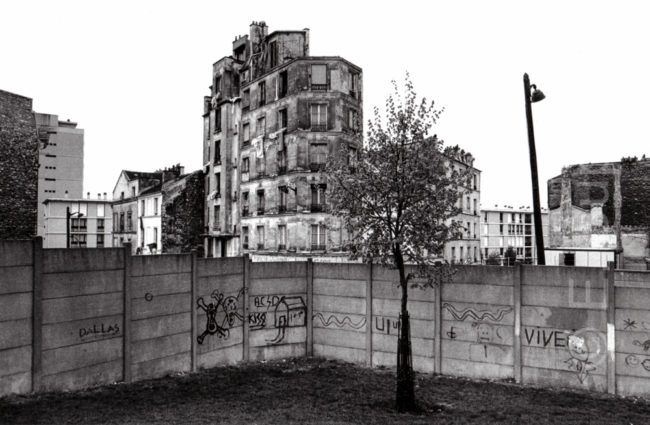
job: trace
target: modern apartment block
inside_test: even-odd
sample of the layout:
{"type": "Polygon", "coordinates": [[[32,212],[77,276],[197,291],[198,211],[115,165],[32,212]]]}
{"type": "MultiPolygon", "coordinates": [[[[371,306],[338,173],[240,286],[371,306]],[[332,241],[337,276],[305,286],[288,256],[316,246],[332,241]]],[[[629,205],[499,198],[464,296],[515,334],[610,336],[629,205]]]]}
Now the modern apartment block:
{"type": "Polygon", "coordinates": [[[460,194],[457,206],[461,211],[454,219],[462,224],[464,230],[460,238],[446,243],[444,250],[444,259],[453,264],[467,264],[480,263],[481,256],[479,232],[480,184],[481,171],[474,167],[474,156],[457,146],[445,148],[444,154],[450,159],[450,168],[465,171],[469,170],[471,176],[469,186],[460,190],[460,194]]]}
{"type": "Polygon", "coordinates": [[[249,35],[237,37],[233,42],[233,53],[213,64],[211,94],[204,99],[204,128],[203,155],[206,195],[204,212],[205,230],[205,252],[208,257],[224,257],[250,252],[263,253],[280,252],[320,254],[340,250],[345,238],[340,222],[328,212],[326,198],[326,176],[323,172],[327,155],[347,148],[353,158],[358,147],[362,118],[362,70],[339,56],[309,56],[309,30],[269,32],[265,22],[252,22],[249,35]]]}
{"type": "MultiPolygon", "coordinates": [[[[515,208],[508,206],[498,207],[496,204],[494,208],[481,208],[481,244],[483,261],[491,255],[503,257],[508,247],[513,247],[517,254],[517,259],[529,264],[536,263],[537,254],[533,210],[529,208],[515,208]]],[[[542,207],[542,221],[544,242],[548,245],[549,225],[549,211],[542,207]]]]}
{"type": "Polygon", "coordinates": [[[111,234],[113,223],[113,218],[111,201],[98,195],[98,199],[68,198],[49,198],[45,200],[43,206],[44,217],[43,248],[101,248],[114,246],[111,234]]]}
{"type": "Polygon", "coordinates": [[[45,236],[45,206],[43,202],[49,198],[60,198],[81,199],[83,195],[84,130],[77,128],[77,123],[59,120],[57,115],[39,113],[35,113],[36,124],[40,143],[39,156],[38,187],[38,235],[45,236]]]}

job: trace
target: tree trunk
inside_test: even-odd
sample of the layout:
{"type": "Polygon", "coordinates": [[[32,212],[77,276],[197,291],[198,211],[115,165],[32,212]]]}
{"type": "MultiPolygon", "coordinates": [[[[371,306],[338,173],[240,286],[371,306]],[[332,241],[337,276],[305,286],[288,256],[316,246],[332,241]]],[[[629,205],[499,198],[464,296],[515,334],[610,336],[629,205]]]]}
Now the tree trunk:
{"type": "Polygon", "coordinates": [[[407,412],[415,410],[414,377],[412,366],[412,357],[410,337],[410,322],[407,308],[408,294],[408,280],[406,276],[404,264],[400,248],[398,246],[394,248],[394,254],[400,277],[400,286],[402,290],[398,343],[397,352],[397,374],[396,397],[396,405],[398,412],[407,412]]]}

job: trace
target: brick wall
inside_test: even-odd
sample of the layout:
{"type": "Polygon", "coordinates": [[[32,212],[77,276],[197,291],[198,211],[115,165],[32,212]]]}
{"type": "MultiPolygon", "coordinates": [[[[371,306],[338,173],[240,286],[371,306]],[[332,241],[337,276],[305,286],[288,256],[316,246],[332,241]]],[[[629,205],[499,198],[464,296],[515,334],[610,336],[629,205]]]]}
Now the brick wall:
{"type": "Polygon", "coordinates": [[[32,237],[36,234],[37,218],[38,155],[38,143],[35,119],[32,109],[32,99],[0,90],[0,168],[3,174],[0,183],[0,239],[19,239],[32,237]]]}

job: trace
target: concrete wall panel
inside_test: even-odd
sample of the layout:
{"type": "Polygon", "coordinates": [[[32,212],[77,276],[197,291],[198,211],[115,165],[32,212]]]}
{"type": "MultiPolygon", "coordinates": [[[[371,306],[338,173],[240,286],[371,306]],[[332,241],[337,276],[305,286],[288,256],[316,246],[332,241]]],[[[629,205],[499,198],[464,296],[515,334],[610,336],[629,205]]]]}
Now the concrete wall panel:
{"type": "Polygon", "coordinates": [[[599,392],[605,392],[607,388],[606,376],[602,375],[589,375],[582,383],[577,377],[575,372],[560,370],[534,368],[522,366],[522,383],[529,384],[552,387],[560,387],[575,388],[599,392]]]}
{"type": "Polygon", "coordinates": [[[313,300],[313,305],[314,311],[334,313],[364,314],[366,310],[366,298],[358,298],[334,296],[314,295],[313,300]]]}
{"type": "MultiPolygon", "coordinates": [[[[225,336],[211,335],[207,334],[202,340],[202,343],[197,344],[197,353],[200,354],[208,353],[212,351],[228,349],[234,346],[241,346],[243,342],[243,327],[241,326],[233,327],[228,329],[225,336]]],[[[201,335],[205,328],[204,324],[200,324],[198,335],[201,335]]]]}
{"type": "Polygon", "coordinates": [[[32,318],[32,293],[17,293],[19,294],[0,295],[0,303],[2,303],[2,308],[0,308],[0,322],[9,321],[27,318],[32,318]]]}
{"type": "Polygon", "coordinates": [[[182,353],[187,353],[188,357],[191,347],[191,335],[187,332],[165,336],[156,338],[137,341],[134,342],[131,350],[132,360],[134,364],[175,355],[182,353]]]}
{"type": "Polygon", "coordinates": [[[220,275],[220,276],[198,277],[198,287],[197,291],[199,295],[208,296],[215,290],[222,293],[235,293],[243,287],[243,279],[242,275],[220,275]]]}
{"type": "Polygon", "coordinates": [[[522,305],[528,305],[554,307],[561,307],[579,309],[584,308],[605,310],[605,295],[606,291],[602,289],[580,287],[576,286],[571,287],[537,286],[522,285],[522,305]]]}
{"type": "Polygon", "coordinates": [[[43,250],[43,274],[70,272],[81,272],[124,269],[124,250],[120,248],[92,249],[49,249],[43,250]]]}
{"type": "Polygon", "coordinates": [[[32,370],[31,369],[32,350],[30,346],[22,346],[22,347],[6,349],[1,352],[0,361],[0,380],[4,379],[9,376],[32,370]]]}
{"type": "Polygon", "coordinates": [[[132,277],[185,273],[191,273],[191,254],[170,254],[168,255],[145,255],[132,257],[132,277]]]}
{"type": "Polygon", "coordinates": [[[234,257],[232,258],[201,258],[197,259],[197,274],[199,277],[212,276],[219,276],[228,274],[237,275],[242,275],[244,268],[244,262],[243,257],[234,257]]]}
{"type": "Polygon", "coordinates": [[[251,273],[251,280],[262,279],[270,279],[293,278],[298,277],[303,278],[306,274],[306,262],[271,262],[267,263],[251,263],[250,271],[251,273]]]}
{"type": "Polygon", "coordinates": [[[43,323],[46,324],[100,317],[122,314],[123,306],[123,294],[118,292],[114,293],[91,295],[43,300],[43,323]]]}
{"type": "Polygon", "coordinates": [[[241,344],[215,351],[211,351],[197,355],[197,362],[198,368],[203,369],[210,368],[222,365],[231,365],[243,360],[243,353],[241,344]]]}
{"type": "Polygon", "coordinates": [[[30,266],[15,266],[11,267],[0,267],[0,295],[5,294],[27,292],[32,291],[33,268],[30,266]]]}
{"type": "Polygon", "coordinates": [[[30,371],[17,373],[16,374],[0,376],[0,394],[3,395],[15,393],[18,394],[22,394],[29,393],[32,387],[31,370],[30,371]]]}
{"type": "Polygon", "coordinates": [[[82,272],[66,273],[52,273],[43,275],[43,299],[70,297],[74,296],[118,292],[122,290],[124,279],[124,274],[123,270],[105,270],[101,271],[82,272]]]}
{"type": "MultiPolygon", "coordinates": [[[[32,344],[32,322],[30,318],[0,322],[0,350],[11,348],[15,348],[32,344]]],[[[2,298],[0,298],[1,303],[2,298]]]]}
{"type": "Polygon", "coordinates": [[[314,355],[318,357],[323,357],[331,359],[335,359],[353,363],[362,364],[366,363],[366,356],[365,349],[358,349],[334,346],[328,343],[324,344],[315,343],[314,344],[314,355]]]}
{"type": "Polygon", "coordinates": [[[445,358],[443,355],[441,369],[442,367],[442,374],[470,377],[476,379],[505,379],[513,377],[513,368],[510,366],[495,364],[482,363],[457,359],[445,358]]]}
{"type": "Polygon", "coordinates": [[[442,319],[448,321],[479,321],[483,323],[499,324],[503,326],[507,325],[512,326],[514,322],[514,307],[507,305],[500,305],[480,304],[476,302],[463,302],[447,302],[443,301],[441,306],[442,308],[442,319]]]}
{"type": "Polygon", "coordinates": [[[344,348],[353,348],[363,350],[365,350],[366,345],[365,336],[358,332],[340,329],[316,328],[314,331],[314,344],[318,344],[324,346],[326,345],[331,347],[344,348]]]}
{"type": "Polygon", "coordinates": [[[601,310],[568,308],[562,307],[553,307],[521,306],[521,322],[523,327],[541,327],[565,329],[596,328],[604,330],[606,325],[606,312],[601,310]]]}
{"type": "MultiPolygon", "coordinates": [[[[401,288],[393,282],[385,281],[373,281],[373,297],[378,298],[396,300],[401,300],[401,288]]],[[[433,288],[421,289],[408,287],[408,293],[409,309],[411,301],[417,301],[432,302],[434,298],[435,293],[433,288]]]]}
{"type": "Polygon", "coordinates": [[[255,347],[251,345],[249,357],[251,361],[271,360],[294,357],[300,357],[305,356],[306,351],[304,342],[300,343],[267,346],[257,346],[255,347]]]}
{"type": "Polygon", "coordinates": [[[313,293],[321,295],[333,295],[345,297],[361,297],[365,298],[366,294],[366,287],[367,281],[363,280],[357,280],[341,279],[341,280],[329,278],[314,278],[313,285],[313,293]]]}
{"type": "Polygon", "coordinates": [[[149,301],[144,298],[132,299],[132,319],[136,320],[172,314],[181,313],[190,311],[192,302],[190,293],[185,293],[181,294],[175,294],[155,296],[149,301]]]}
{"type": "Polygon", "coordinates": [[[648,384],[648,378],[640,378],[621,375],[622,376],[617,376],[616,385],[616,391],[617,395],[627,397],[627,396],[646,397],[650,396],[650,387],[648,384]]]}
{"type": "Polygon", "coordinates": [[[140,320],[132,321],[131,337],[133,342],[156,338],[185,332],[187,333],[191,332],[191,315],[188,311],[181,313],[163,316],[159,316],[140,320]]]}
{"type": "Polygon", "coordinates": [[[335,281],[346,280],[350,280],[367,281],[369,267],[365,264],[347,263],[314,263],[314,279],[331,279],[335,281]]]}
{"type": "Polygon", "coordinates": [[[442,344],[442,359],[446,360],[449,359],[463,360],[468,362],[477,363],[497,364],[499,365],[512,366],[513,362],[513,350],[511,346],[489,343],[479,343],[475,341],[471,342],[452,340],[444,340],[442,344]]]}
{"type": "Polygon", "coordinates": [[[622,308],[644,310],[648,310],[649,306],[650,292],[650,288],[646,289],[630,288],[616,288],[616,308],[622,308]]]}
{"type": "Polygon", "coordinates": [[[122,378],[122,361],[120,359],[98,364],[97,364],[43,377],[42,384],[44,391],[62,391],[86,388],[97,385],[105,385],[120,381],[122,378]]]}
{"type": "Polygon", "coordinates": [[[33,258],[33,246],[31,241],[23,240],[2,240],[0,243],[0,267],[29,266],[32,264],[33,258]]]}
{"type": "MultiPolygon", "coordinates": [[[[413,301],[408,302],[408,311],[411,319],[431,320],[434,316],[434,304],[429,302],[413,301]]],[[[399,300],[375,299],[373,301],[373,313],[377,315],[386,316],[399,317],[401,309],[399,300]]]]}
{"type": "Polygon", "coordinates": [[[69,321],[45,324],[43,327],[43,349],[47,350],[57,348],[81,344],[118,337],[122,337],[124,328],[123,323],[123,317],[121,314],[101,317],[95,317],[78,320],[69,321]]]}
{"type": "Polygon", "coordinates": [[[117,337],[109,339],[55,349],[43,351],[43,375],[52,375],[81,368],[102,364],[121,359],[123,341],[121,337],[117,337]]]}
{"type": "Polygon", "coordinates": [[[462,266],[455,266],[456,273],[452,276],[452,283],[467,284],[499,285],[512,286],[512,281],[515,269],[512,267],[503,267],[499,266],[481,267],[461,265],[462,266]]]}
{"type": "Polygon", "coordinates": [[[132,379],[137,380],[150,379],[162,377],[180,372],[188,372],[191,368],[191,360],[189,352],[185,352],[160,358],[158,358],[134,364],[132,370],[132,379]]]}
{"type": "Polygon", "coordinates": [[[442,290],[442,299],[446,302],[471,302],[475,300],[479,300],[483,303],[492,304],[504,304],[513,305],[513,290],[511,286],[503,286],[480,284],[464,284],[454,283],[452,284],[443,285],[442,290]]]}
{"type": "Polygon", "coordinates": [[[249,293],[254,296],[261,295],[283,294],[305,292],[306,278],[301,276],[291,278],[287,277],[277,278],[254,278],[256,279],[251,278],[249,293]]]}

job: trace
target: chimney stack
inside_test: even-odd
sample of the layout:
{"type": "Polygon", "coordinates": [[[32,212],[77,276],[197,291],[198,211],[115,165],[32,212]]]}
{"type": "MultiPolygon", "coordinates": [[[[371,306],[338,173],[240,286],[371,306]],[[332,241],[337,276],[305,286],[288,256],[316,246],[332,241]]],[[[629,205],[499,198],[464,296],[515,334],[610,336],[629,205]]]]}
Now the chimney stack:
{"type": "Polygon", "coordinates": [[[106,200],[107,198],[107,194],[105,191],[103,194],[103,199],[106,200]]]}

